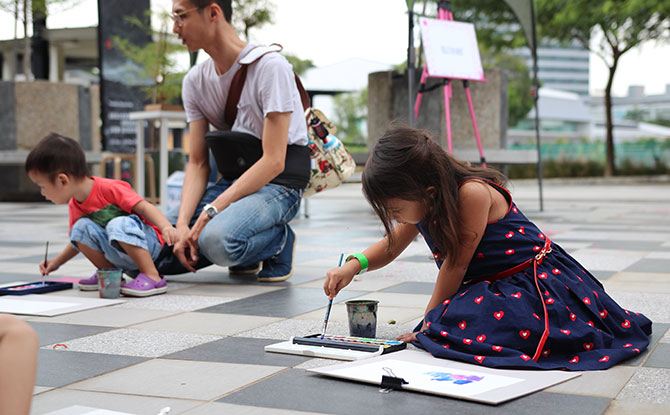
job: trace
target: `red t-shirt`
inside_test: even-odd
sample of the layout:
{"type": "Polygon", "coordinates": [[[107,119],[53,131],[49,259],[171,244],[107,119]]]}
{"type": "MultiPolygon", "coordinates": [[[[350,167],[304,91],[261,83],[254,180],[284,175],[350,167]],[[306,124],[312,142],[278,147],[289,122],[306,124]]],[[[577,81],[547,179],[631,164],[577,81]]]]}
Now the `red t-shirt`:
{"type": "MultiPolygon", "coordinates": [[[[76,221],[82,217],[87,217],[103,227],[112,219],[119,216],[124,216],[132,214],[134,206],[144,199],[136,193],[127,182],[124,181],[91,176],[94,181],[92,189],[86,200],[80,204],[74,197],[68,202],[69,212],[69,233],[76,221]]],[[[148,222],[144,217],[137,215],[144,222],[151,226],[155,231],[159,241],[163,246],[164,242],[160,229],[152,223],[148,222]]]]}

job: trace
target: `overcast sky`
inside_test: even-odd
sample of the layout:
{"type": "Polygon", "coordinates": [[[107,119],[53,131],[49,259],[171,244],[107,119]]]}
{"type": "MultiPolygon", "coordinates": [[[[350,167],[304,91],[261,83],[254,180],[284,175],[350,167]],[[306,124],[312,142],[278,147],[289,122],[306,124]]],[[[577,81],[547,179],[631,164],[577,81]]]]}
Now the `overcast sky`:
{"type": "MultiPolygon", "coordinates": [[[[275,0],[275,23],[253,32],[252,36],[257,43],[280,43],[290,52],[304,59],[310,59],[319,67],[356,57],[391,64],[397,64],[405,61],[407,44],[407,28],[406,3],[401,0],[275,0]],[[315,32],[301,31],[305,21],[318,21],[319,30],[315,32]]],[[[629,51],[621,60],[615,76],[614,91],[615,95],[626,95],[629,84],[643,85],[647,94],[660,94],[665,92],[666,84],[670,84],[670,44],[659,45],[648,42],[639,48],[629,51]]],[[[75,8],[49,17],[46,24],[50,28],[93,26],[97,24],[97,0],[82,0],[75,8]]],[[[599,58],[592,54],[590,72],[590,88],[592,93],[602,93],[607,79],[607,69],[599,58]]],[[[13,38],[13,16],[0,11],[0,40],[13,38]]],[[[151,0],[154,7],[171,8],[171,0],[151,0]]],[[[18,36],[22,37],[21,27],[18,36]]]]}

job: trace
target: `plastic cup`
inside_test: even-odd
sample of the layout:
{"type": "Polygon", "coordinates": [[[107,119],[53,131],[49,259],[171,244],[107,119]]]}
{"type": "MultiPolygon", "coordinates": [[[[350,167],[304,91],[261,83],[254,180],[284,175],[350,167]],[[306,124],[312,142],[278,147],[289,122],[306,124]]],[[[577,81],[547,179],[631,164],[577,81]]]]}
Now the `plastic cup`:
{"type": "Polygon", "coordinates": [[[122,270],[113,268],[111,269],[98,269],[96,272],[98,278],[99,294],[100,298],[120,298],[120,289],[122,273],[122,270]]]}
{"type": "Polygon", "coordinates": [[[350,336],[354,337],[375,338],[376,334],[377,310],[378,301],[374,300],[350,300],[345,303],[347,308],[350,336]]]}

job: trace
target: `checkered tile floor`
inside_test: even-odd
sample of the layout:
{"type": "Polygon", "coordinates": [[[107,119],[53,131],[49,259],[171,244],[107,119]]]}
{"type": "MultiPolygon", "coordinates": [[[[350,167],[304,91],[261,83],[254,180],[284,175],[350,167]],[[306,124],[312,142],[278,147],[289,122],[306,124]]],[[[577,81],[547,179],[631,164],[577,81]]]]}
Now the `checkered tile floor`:
{"type": "MultiPolygon", "coordinates": [[[[76,405],[140,414],[157,414],[162,408],[171,407],[170,414],[283,414],[304,413],[353,414],[436,413],[448,410],[452,413],[489,414],[491,406],[408,392],[378,393],[378,387],[321,377],[304,369],[335,363],[329,360],[263,352],[264,345],[320,331],[327,302],[321,288],[326,270],[336,265],[341,252],[358,252],[379,238],[383,230],[360,194],[360,184],[351,183],[312,198],[309,203],[310,219],[298,218],[292,224],[298,236],[294,276],[286,282],[274,284],[260,283],[251,278],[231,278],[226,269],[214,266],[192,274],[168,277],[168,294],[144,299],[130,299],[123,304],[53,317],[24,317],[39,334],[41,347],[32,414],[43,414],[76,405]]],[[[545,211],[539,212],[536,181],[518,181],[509,186],[520,209],[603,281],[609,293],[624,307],[643,312],[655,322],[651,348],[634,360],[604,372],[588,372],[574,380],[496,407],[498,413],[521,414],[627,414],[670,413],[670,189],[666,183],[604,183],[545,181],[545,211]]],[[[355,297],[380,300],[378,337],[390,338],[412,329],[421,316],[437,272],[423,241],[417,239],[392,266],[359,277],[335,299],[328,331],[333,334],[348,334],[344,301],[355,297]]],[[[50,252],[55,254],[66,245],[67,213],[65,205],[2,203],[0,207],[0,283],[38,280],[37,265],[43,257],[45,240],[50,241],[50,252]]],[[[94,268],[79,256],[56,272],[54,276],[89,277],[94,268]]],[[[69,290],[53,294],[96,298],[97,293],[69,290]]]]}

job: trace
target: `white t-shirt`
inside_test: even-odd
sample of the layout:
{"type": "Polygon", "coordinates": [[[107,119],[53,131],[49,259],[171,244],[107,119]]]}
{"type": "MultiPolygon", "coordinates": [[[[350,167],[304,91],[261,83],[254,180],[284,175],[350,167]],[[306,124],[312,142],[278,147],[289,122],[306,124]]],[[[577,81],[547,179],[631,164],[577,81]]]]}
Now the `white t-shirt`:
{"type": "MultiPolygon", "coordinates": [[[[288,135],[288,144],[307,145],[308,141],[304,111],[296,84],[292,67],[285,58],[278,53],[273,52],[265,55],[249,66],[245,83],[238,104],[238,114],[231,130],[248,133],[262,139],[264,119],[269,112],[292,112],[288,135]]],[[[204,118],[217,129],[225,129],[224,112],[231,82],[240,65],[237,61],[255,46],[248,44],[228,71],[219,76],[216,72],[214,63],[211,58],[191,68],[183,80],[182,95],[188,123],[204,118]]]]}

